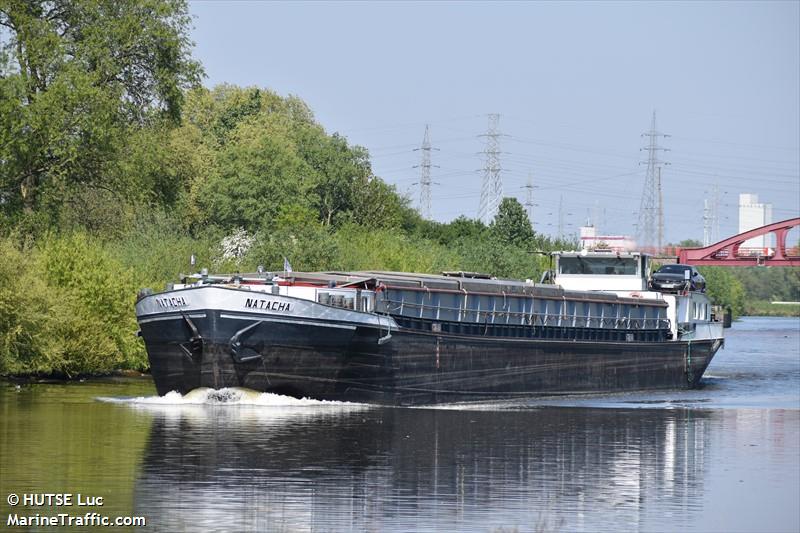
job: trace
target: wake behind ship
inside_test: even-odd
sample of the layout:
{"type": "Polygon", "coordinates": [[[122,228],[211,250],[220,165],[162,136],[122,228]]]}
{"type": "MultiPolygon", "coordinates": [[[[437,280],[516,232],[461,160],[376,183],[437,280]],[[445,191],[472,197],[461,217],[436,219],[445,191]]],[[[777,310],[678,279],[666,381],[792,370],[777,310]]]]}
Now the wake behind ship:
{"type": "Polygon", "coordinates": [[[224,275],[196,274],[156,295],[144,290],[135,306],[158,394],[174,391],[184,393],[199,387],[237,387],[317,399],[407,405],[528,397],[537,395],[696,387],[712,358],[723,343],[721,324],[704,294],[685,290],[674,293],[648,292],[649,256],[637,254],[557,253],[552,284],[496,279],[476,273],[456,272],[433,275],[375,271],[224,275]]]}

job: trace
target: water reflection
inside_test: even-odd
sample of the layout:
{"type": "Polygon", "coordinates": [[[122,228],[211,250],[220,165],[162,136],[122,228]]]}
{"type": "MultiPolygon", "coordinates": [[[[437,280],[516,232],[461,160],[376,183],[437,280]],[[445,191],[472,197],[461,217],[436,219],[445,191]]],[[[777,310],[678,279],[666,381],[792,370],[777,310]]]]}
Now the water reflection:
{"type": "MultiPolygon", "coordinates": [[[[532,401],[522,404],[470,406],[473,411],[375,408],[246,395],[233,403],[223,393],[157,398],[151,380],[105,380],[57,385],[0,385],[0,493],[80,493],[104,496],[103,512],[110,516],[143,515],[149,519],[146,531],[350,531],[472,531],[596,531],[800,532],[800,320],[752,318],[739,323],[729,333],[726,349],[715,358],[703,389],[532,401]]],[[[27,514],[54,509],[12,508],[1,497],[0,518],[13,511],[27,514]]]]}
{"type": "Polygon", "coordinates": [[[136,512],[149,516],[149,526],[161,530],[437,530],[488,530],[499,527],[548,530],[662,529],[664,513],[669,514],[669,530],[683,528],[702,505],[710,425],[719,412],[698,410],[592,409],[551,408],[501,412],[378,408],[362,409],[318,408],[297,411],[239,407],[194,407],[156,411],[135,491],[136,512]]]}

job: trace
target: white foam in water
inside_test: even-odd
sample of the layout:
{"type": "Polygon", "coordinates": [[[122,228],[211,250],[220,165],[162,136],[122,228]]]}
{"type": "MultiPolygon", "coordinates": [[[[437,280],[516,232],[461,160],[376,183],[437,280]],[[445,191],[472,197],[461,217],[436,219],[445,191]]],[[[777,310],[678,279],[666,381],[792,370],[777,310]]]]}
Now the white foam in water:
{"type": "Polygon", "coordinates": [[[249,426],[268,427],[276,427],[289,423],[320,423],[327,419],[368,409],[370,405],[345,402],[315,400],[306,398],[301,399],[269,393],[265,393],[243,388],[232,388],[220,389],[200,388],[183,395],[174,391],[162,396],[130,397],[126,398],[114,397],[101,397],[96,400],[124,406],[130,409],[155,415],[161,421],[168,424],[190,423],[199,426],[238,428],[249,426]]]}
{"type": "Polygon", "coordinates": [[[306,398],[299,399],[292,397],[270,393],[263,393],[249,389],[236,387],[219,389],[201,388],[189,392],[185,395],[172,391],[163,396],[153,396],[126,398],[108,397],[98,397],[97,400],[104,402],[146,406],[178,406],[201,405],[218,406],[222,405],[243,406],[288,407],[310,407],[319,406],[348,407],[362,407],[366,405],[348,402],[317,400],[306,398]]]}

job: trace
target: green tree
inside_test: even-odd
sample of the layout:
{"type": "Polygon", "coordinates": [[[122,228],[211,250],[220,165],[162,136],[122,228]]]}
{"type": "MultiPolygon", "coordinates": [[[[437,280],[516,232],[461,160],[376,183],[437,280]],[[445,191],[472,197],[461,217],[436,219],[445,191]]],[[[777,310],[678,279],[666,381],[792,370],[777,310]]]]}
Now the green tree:
{"type": "Polygon", "coordinates": [[[0,190],[5,208],[32,210],[40,200],[43,192],[51,188],[56,197],[69,187],[114,188],[116,184],[108,182],[109,169],[130,128],[142,126],[155,117],[164,117],[173,121],[179,118],[185,88],[198,83],[201,73],[200,65],[190,57],[190,21],[185,0],[4,0],[0,5],[0,101],[0,190]]]}
{"type": "Polygon", "coordinates": [[[741,315],[744,310],[745,302],[745,292],[742,283],[731,273],[731,269],[724,267],[702,267],[698,268],[706,280],[707,291],[708,295],[714,304],[732,308],[734,316],[741,315]]]}
{"type": "Polygon", "coordinates": [[[284,125],[279,119],[268,115],[258,122],[242,122],[230,135],[228,141],[217,154],[216,173],[195,182],[194,198],[203,217],[200,222],[218,224],[227,229],[241,226],[252,231],[271,224],[283,205],[310,202],[308,191],[310,184],[305,177],[308,173],[307,166],[297,153],[296,148],[284,125]]]}
{"type": "Polygon", "coordinates": [[[407,212],[412,210],[408,205],[408,200],[400,196],[393,185],[389,185],[379,178],[374,176],[355,183],[357,193],[354,197],[353,205],[345,220],[350,220],[366,226],[384,228],[398,228],[408,216],[407,212]]]}
{"type": "MultiPolygon", "coordinates": [[[[187,216],[198,227],[213,223],[225,228],[245,227],[252,231],[275,226],[278,213],[288,206],[314,209],[322,225],[333,227],[354,223],[379,227],[399,227],[415,218],[405,201],[395,190],[372,173],[368,152],[362,147],[350,146],[344,137],[337,134],[330,135],[316,122],[307,106],[296,97],[282,97],[268,90],[222,85],[211,90],[199,89],[188,94],[184,123],[180,128],[180,137],[188,144],[181,148],[183,154],[191,155],[190,145],[197,147],[197,152],[206,154],[199,163],[194,177],[189,177],[185,195],[187,216]]],[[[185,172],[171,182],[184,180],[185,172]]]]}
{"type": "Polygon", "coordinates": [[[800,301],[800,268],[790,267],[767,268],[763,267],[745,267],[730,269],[733,276],[740,281],[749,300],[772,301],[800,301]]]}
{"type": "Polygon", "coordinates": [[[359,188],[364,186],[372,175],[368,155],[365,149],[358,147],[350,148],[345,139],[337,134],[326,136],[321,127],[305,127],[299,133],[298,150],[312,171],[314,179],[312,190],[316,196],[316,203],[321,220],[330,227],[335,221],[336,217],[352,209],[358,198],[359,188]]]}
{"type": "Polygon", "coordinates": [[[464,241],[481,239],[487,233],[488,229],[486,225],[478,219],[470,219],[462,215],[450,222],[445,224],[429,223],[429,227],[423,231],[429,233],[431,237],[446,245],[464,241]]]}
{"type": "Polygon", "coordinates": [[[502,200],[497,213],[491,226],[491,231],[502,243],[524,248],[532,245],[534,241],[535,236],[528,217],[523,207],[516,198],[507,198],[502,200]]]}

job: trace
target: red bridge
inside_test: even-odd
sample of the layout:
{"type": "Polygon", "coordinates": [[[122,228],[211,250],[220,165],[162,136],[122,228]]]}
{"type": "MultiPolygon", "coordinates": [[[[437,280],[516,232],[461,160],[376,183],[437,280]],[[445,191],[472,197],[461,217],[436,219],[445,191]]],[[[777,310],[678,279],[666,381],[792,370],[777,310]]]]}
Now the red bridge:
{"type": "Polygon", "coordinates": [[[796,247],[787,254],[786,243],[787,233],[794,227],[800,226],[800,217],[774,223],[739,234],[709,246],[701,248],[690,248],[680,249],[678,256],[678,263],[703,266],[800,266],[800,253],[796,247]],[[776,237],[776,248],[772,249],[740,249],[745,240],[765,235],[774,233],[776,237]]]}

